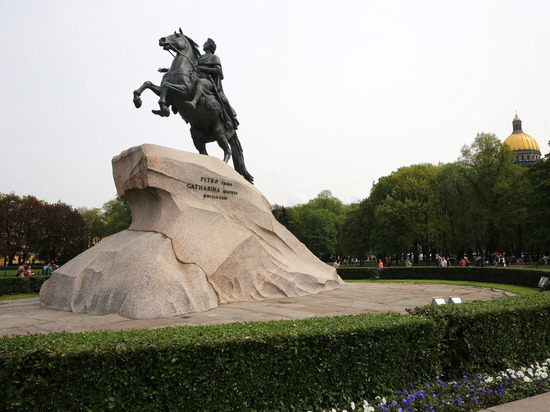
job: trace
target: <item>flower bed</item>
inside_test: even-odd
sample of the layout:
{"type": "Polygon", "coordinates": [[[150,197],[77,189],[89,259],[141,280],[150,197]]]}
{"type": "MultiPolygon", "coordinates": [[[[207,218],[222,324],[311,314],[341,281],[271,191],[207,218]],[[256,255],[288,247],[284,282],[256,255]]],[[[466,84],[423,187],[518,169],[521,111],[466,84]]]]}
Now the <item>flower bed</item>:
{"type": "MultiPolygon", "coordinates": [[[[383,398],[378,396],[372,401],[352,402],[347,408],[339,408],[343,411],[375,412],[442,411],[478,411],[492,406],[514,401],[549,391],[550,387],[549,371],[550,365],[550,358],[545,361],[515,370],[508,368],[504,371],[491,375],[483,375],[464,376],[460,380],[445,382],[438,380],[431,384],[426,383],[420,387],[410,384],[407,389],[390,394],[383,398]]],[[[330,411],[335,412],[336,408],[330,411]]]]}

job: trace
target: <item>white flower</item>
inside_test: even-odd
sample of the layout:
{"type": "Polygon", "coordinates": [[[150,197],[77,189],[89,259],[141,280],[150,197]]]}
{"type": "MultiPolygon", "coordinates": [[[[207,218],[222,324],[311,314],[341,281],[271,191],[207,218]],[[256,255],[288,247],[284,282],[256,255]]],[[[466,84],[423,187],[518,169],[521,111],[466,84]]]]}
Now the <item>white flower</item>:
{"type": "Polygon", "coordinates": [[[526,376],[523,378],[524,382],[531,382],[531,379],[528,377],[526,376]]]}
{"type": "Polygon", "coordinates": [[[351,409],[354,410],[355,410],[355,406],[356,407],[354,402],[352,400],[351,405],[351,409]]]}
{"type": "MultiPolygon", "coordinates": [[[[374,412],[375,410],[375,408],[371,406],[369,406],[369,403],[365,400],[363,403],[363,408],[364,412],[374,412]]],[[[377,398],[380,399],[380,397],[377,398]]]]}
{"type": "Polygon", "coordinates": [[[493,377],[488,377],[484,379],[486,381],[484,382],[490,383],[494,380],[493,377]]]}
{"type": "Polygon", "coordinates": [[[521,371],[521,370],[517,372],[517,376],[520,378],[522,378],[526,375],[522,372],[524,371],[521,371]]]}

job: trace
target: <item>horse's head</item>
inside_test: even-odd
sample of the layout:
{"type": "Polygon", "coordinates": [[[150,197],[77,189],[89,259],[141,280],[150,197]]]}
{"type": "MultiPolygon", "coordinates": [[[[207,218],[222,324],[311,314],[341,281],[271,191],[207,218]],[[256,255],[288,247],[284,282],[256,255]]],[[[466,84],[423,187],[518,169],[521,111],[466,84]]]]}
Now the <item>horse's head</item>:
{"type": "Polygon", "coordinates": [[[176,50],[183,53],[187,52],[190,48],[193,53],[196,56],[200,55],[200,51],[198,49],[198,45],[190,38],[184,35],[180,27],[179,32],[163,37],[159,38],[159,46],[166,50],[176,50]]]}

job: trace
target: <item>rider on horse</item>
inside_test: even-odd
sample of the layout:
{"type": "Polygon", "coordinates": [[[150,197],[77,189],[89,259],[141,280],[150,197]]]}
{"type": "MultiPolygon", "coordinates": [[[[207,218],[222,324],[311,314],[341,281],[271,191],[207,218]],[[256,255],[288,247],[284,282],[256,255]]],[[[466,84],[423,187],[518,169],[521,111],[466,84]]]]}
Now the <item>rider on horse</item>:
{"type": "Polygon", "coordinates": [[[229,102],[223,91],[221,80],[224,78],[220,60],[218,56],[214,54],[216,47],[215,42],[209,37],[203,46],[204,54],[199,57],[198,68],[200,78],[195,83],[195,91],[193,99],[188,104],[195,108],[199,98],[205,93],[205,89],[211,82],[216,90],[216,95],[222,105],[225,115],[231,120],[234,131],[238,128],[239,123],[236,117],[236,113],[229,103],[229,102]]]}
{"type": "MultiPolygon", "coordinates": [[[[223,91],[221,81],[224,77],[219,57],[215,55],[216,45],[212,39],[208,38],[203,47],[205,54],[199,56],[197,68],[198,79],[195,82],[194,98],[187,102],[194,110],[200,97],[206,95],[210,96],[214,95],[222,107],[223,120],[230,129],[237,130],[239,123],[236,117],[236,113],[230,104],[223,91]]],[[[151,111],[155,114],[165,117],[169,115],[168,107],[161,104],[161,109],[151,111]]],[[[159,69],[160,72],[168,72],[168,69],[159,69]]],[[[172,107],[173,112],[177,114],[177,109],[172,107]]]]}

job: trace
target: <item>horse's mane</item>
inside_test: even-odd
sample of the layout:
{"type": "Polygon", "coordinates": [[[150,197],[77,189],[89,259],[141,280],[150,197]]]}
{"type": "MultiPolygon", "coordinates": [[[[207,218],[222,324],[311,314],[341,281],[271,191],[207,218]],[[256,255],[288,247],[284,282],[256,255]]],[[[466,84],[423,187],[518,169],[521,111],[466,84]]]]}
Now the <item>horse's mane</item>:
{"type": "Polygon", "coordinates": [[[201,54],[199,48],[199,47],[196,42],[195,42],[189,37],[185,35],[184,36],[188,41],[192,47],[193,52],[196,58],[198,59],[201,54]]]}

